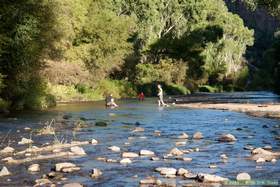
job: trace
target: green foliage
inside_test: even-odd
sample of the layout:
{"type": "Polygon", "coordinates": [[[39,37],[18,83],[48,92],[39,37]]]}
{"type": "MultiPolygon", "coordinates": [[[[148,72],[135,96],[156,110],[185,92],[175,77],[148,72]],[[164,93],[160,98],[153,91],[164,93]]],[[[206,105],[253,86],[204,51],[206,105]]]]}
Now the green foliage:
{"type": "Polygon", "coordinates": [[[206,92],[213,93],[219,92],[223,91],[219,88],[208,85],[203,85],[199,87],[199,91],[202,92],[206,92]]]}

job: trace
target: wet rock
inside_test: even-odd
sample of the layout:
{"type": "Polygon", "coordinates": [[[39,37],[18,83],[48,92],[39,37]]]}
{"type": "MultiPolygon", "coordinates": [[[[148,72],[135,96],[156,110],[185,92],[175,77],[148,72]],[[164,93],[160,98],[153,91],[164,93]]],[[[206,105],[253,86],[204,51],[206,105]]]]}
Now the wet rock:
{"type": "Polygon", "coordinates": [[[4,165],[0,172],[0,177],[2,177],[6,176],[11,175],[11,174],[5,166],[4,165]]]}
{"type": "Polygon", "coordinates": [[[182,176],[188,173],[189,173],[189,171],[183,168],[180,168],[179,170],[178,168],[177,175],[182,176]]]}
{"type": "Polygon", "coordinates": [[[51,172],[47,174],[47,178],[52,179],[59,179],[63,178],[63,174],[52,171],[53,172],[51,172]]]}
{"type": "Polygon", "coordinates": [[[253,150],[254,148],[254,147],[250,145],[247,145],[243,148],[246,150],[253,150]]]}
{"type": "Polygon", "coordinates": [[[154,133],[155,136],[161,136],[161,131],[155,130],[154,133]]]}
{"type": "Polygon", "coordinates": [[[108,149],[114,152],[120,152],[121,151],[120,147],[114,146],[110,146],[112,147],[108,147],[108,149]]]}
{"type": "Polygon", "coordinates": [[[144,128],[140,127],[136,127],[132,132],[136,133],[137,132],[144,132],[146,130],[144,128]]]}
{"type": "Polygon", "coordinates": [[[253,150],[252,151],[253,156],[252,154],[251,159],[259,162],[263,162],[263,160],[267,161],[271,161],[272,159],[276,159],[276,156],[280,156],[280,153],[278,152],[276,153],[262,149],[263,148],[257,148],[253,150]]]}
{"type": "Polygon", "coordinates": [[[147,178],[140,180],[140,184],[149,185],[160,185],[163,183],[161,181],[154,177],[147,177],[147,178]]]}
{"type": "Polygon", "coordinates": [[[179,137],[178,135],[178,139],[188,139],[189,138],[188,134],[184,133],[182,133],[179,137]]]}
{"type": "Polygon", "coordinates": [[[262,128],[269,128],[268,125],[263,125],[262,128]]]}
{"type": "Polygon", "coordinates": [[[160,172],[161,175],[176,175],[177,171],[175,168],[174,168],[161,167],[157,168],[154,170],[160,172]]]}
{"type": "Polygon", "coordinates": [[[187,173],[185,173],[184,176],[186,179],[196,179],[197,177],[197,175],[189,172],[187,173]]]}
{"type": "Polygon", "coordinates": [[[264,146],[263,149],[266,150],[272,150],[272,146],[268,145],[266,146],[264,146]]]}
{"type": "Polygon", "coordinates": [[[153,156],[156,154],[154,152],[147,150],[141,150],[140,153],[141,156],[153,156]]]}
{"type": "Polygon", "coordinates": [[[78,146],[75,146],[70,148],[71,152],[75,154],[76,155],[82,156],[87,154],[86,153],[83,148],[78,146]]]}
{"type": "Polygon", "coordinates": [[[91,144],[95,145],[99,143],[98,142],[96,139],[92,139],[91,142],[91,144]]]}
{"type": "Polygon", "coordinates": [[[101,170],[96,168],[94,168],[91,173],[91,177],[94,178],[98,178],[103,174],[101,170]]]}
{"type": "Polygon", "coordinates": [[[29,127],[25,127],[24,130],[27,131],[31,131],[31,128],[29,127]]]}
{"type": "Polygon", "coordinates": [[[203,134],[201,132],[197,132],[193,135],[193,139],[200,140],[198,139],[203,139],[203,134]]]}
{"type": "Polygon", "coordinates": [[[159,161],[161,159],[158,157],[152,157],[151,160],[154,161],[159,161]]]}
{"type": "Polygon", "coordinates": [[[95,126],[102,127],[106,127],[108,124],[106,122],[98,121],[100,122],[97,122],[96,121],[95,126]]]}
{"type": "Polygon", "coordinates": [[[239,131],[244,130],[242,128],[238,128],[235,130],[239,131]]]}
{"type": "Polygon", "coordinates": [[[225,134],[223,135],[219,138],[220,143],[221,142],[233,142],[237,140],[234,136],[235,135],[229,134],[225,134]]]}
{"type": "Polygon", "coordinates": [[[246,181],[251,180],[251,176],[247,173],[239,173],[236,178],[237,181],[246,181]]]}
{"type": "Polygon", "coordinates": [[[121,160],[120,163],[121,164],[125,165],[133,163],[132,162],[129,158],[125,158],[121,160]]]}
{"type": "Polygon", "coordinates": [[[180,156],[184,154],[182,151],[177,148],[174,148],[168,153],[174,156],[180,156]]]}
{"type": "Polygon", "coordinates": [[[198,176],[198,180],[203,182],[216,183],[221,183],[229,180],[227,179],[229,178],[226,178],[215,175],[200,173],[198,176]]]}
{"type": "Polygon", "coordinates": [[[259,158],[255,161],[258,163],[263,163],[267,161],[263,158],[259,158]]]}
{"type": "Polygon", "coordinates": [[[22,138],[20,142],[17,143],[20,145],[29,144],[33,143],[33,140],[25,138],[22,138]]]}
{"type": "Polygon", "coordinates": [[[123,152],[122,155],[122,157],[127,158],[135,158],[139,156],[137,153],[131,152],[123,152]]]}
{"type": "Polygon", "coordinates": [[[109,163],[117,163],[118,161],[119,160],[111,159],[107,159],[106,162],[109,163]]]}
{"type": "Polygon", "coordinates": [[[63,168],[61,171],[64,173],[71,173],[77,171],[81,170],[80,169],[80,167],[66,167],[68,168],[63,168]]]}
{"type": "Polygon", "coordinates": [[[222,159],[227,160],[228,158],[226,154],[221,154],[220,157],[222,159]]]}
{"type": "Polygon", "coordinates": [[[15,150],[15,149],[9,146],[6,147],[0,151],[0,154],[9,154],[14,152],[15,150]]]}
{"type": "Polygon", "coordinates": [[[209,166],[210,169],[216,169],[217,167],[217,165],[211,164],[209,166]]]}
{"type": "Polygon", "coordinates": [[[275,158],[271,160],[272,163],[276,163],[277,161],[275,158]]]}
{"type": "Polygon", "coordinates": [[[7,162],[9,162],[15,160],[11,157],[5,157],[7,158],[3,158],[2,161],[7,162]]]}
{"type": "Polygon", "coordinates": [[[53,183],[48,179],[36,179],[35,181],[36,185],[34,186],[49,186],[53,183]]]}
{"type": "Polygon", "coordinates": [[[66,120],[70,119],[71,118],[73,117],[69,114],[65,114],[65,116],[64,114],[62,118],[66,120]]]}
{"type": "Polygon", "coordinates": [[[107,160],[107,158],[103,157],[97,157],[96,160],[104,162],[108,161],[107,160]]]}
{"type": "Polygon", "coordinates": [[[179,141],[174,144],[177,146],[185,146],[187,142],[183,141],[179,141]]]}
{"type": "Polygon", "coordinates": [[[40,165],[38,164],[33,164],[29,166],[28,169],[29,172],[39,172],[40,170],[40,165]]]}
{"type": "Polygon", "coordinates": [[[70,183],[63,185],[63,187],[83,187],[83,185],[79,183],[70,183]]]}
{"type": "Polygon", "coordinates": [[[76,167],[76,165],[72,163],[68,162],[63,162],[65,163],[59,163],[55,165],[55,171],[60,172],[58,171],[63,171],[61,170],[67,168],[71,168],[76,167]]]}
{"type": "Polygon", "coordinates": [[[186,162],[191,162],[192,160],[192,158],[187,157],[183,157],[182,160],[186,162]]]}

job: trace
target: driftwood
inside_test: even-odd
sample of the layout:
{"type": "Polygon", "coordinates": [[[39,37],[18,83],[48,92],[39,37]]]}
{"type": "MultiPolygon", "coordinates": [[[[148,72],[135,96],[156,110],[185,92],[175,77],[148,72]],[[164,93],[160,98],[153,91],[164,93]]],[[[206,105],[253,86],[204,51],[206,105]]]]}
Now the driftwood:
{"type": "Polygon", "coordinates": [[[35,147],[31,148],[28,148],[25,150],[15,153],[15,155],[22,155],[28,153],[35,153],[44,152],[48,152],[52,151],[56,149],[63,149],[70,148],[76,146],[86,145],[90,143],[87,141],[80,142],[76,141],[78,142],[75,141],[75,142],[60,144],[56,144],[43,147],[39,148],[35,147]]]}
{"type": "Polygon", "coordinates": [[[21,164],[35,161],[51,159],[59,158],[70,157],[81,157],[81,155],[77,155],[71,152],[59,152],[61,153],[57,153],[45,155],[40,155],[32,157],[30,157],[22,159],[10,159],[6,162],[9,164],[21,164]]]}

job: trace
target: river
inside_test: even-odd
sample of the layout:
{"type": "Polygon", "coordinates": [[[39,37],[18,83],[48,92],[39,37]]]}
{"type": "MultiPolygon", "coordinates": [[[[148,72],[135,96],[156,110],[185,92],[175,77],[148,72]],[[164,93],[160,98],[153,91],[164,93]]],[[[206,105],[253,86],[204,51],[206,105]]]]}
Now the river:
{"type": "MultiPolygon", "coordinates": [[[[53,109],[42,112],[24,112],[12,115],[8,118],[2,118],[0,122],[1,149],[8,145],[22,151],[25,147],[16,144],[23,137],[29,138],[31,136],[37,146],[52,142],[56,139],[68,141],[73,140],[87,140],[96,139],[100,142],[96,145],[89,145],[83,146],[87,154],[85,157],[66,160],[76,164],[81,167],[80,171],[64,175],[67,179],[66,181],[54,180],[53,182],[60,185],[71,182],[77,182],[89,186],[138,186],[140,180],[148,176],[161,176],[153,170],[157,167],[165,167],[184,168],[196,173],[202,172],[222,176],[234,180],[237,174],[241,172],[248,172],[254,180],[280,180],[280,161],[273,163],[267,162],[259,165],[254,161],[246,159],[250,156],[250,151],[244,149],[245,146],[262,147],[269,145],[275,151],[280,151],[280,141],[274,138],[280,135],[280,120],[253,117],[245,114],[227,111],[190,109],[172,107],[162,108],[157,107],[155,99],[149,98],[142,102],[135,100],[119,100],[120,108],[114,109],[105,109],[103,102],[97,102],[78,104],[70,104],[60,105],[53,109]],[[176,159],[153,161],[146,157],[141,157],[134,159],[132,164],[125,166],[118,163],[108,163],[96,160],[97,157],[105,157],[120,160],[120,154],[108,150],[108,146],[119,146],[122,151],[138,152],[142,149],[152,150],[161,158],[168,153],[170,149],[176,147],[177,136],[184,132],[191,136],[198,131],[203,133],[204,139],[200,140],[189,139],[185,145],[177,147],[181,149],[191,149],[199,148],[198,152],[189,153],[185,156],[192,158],[192,162],[186,162],[176,159]],[[56,138],[52,135],[45,136],[36,134],[36,129],[42,128],[46,122],[56,119],[56,138]],[[237,139],[236,143],[221,143],[216,140],[222,133],[232,133],[237,139]],[[103,174],[101,178],[97,179],[90,178],[89,174],[92,168],[98,168],[102,170],[103,174]],[[75,124],[79,119],[83,119],[87,125],[73,131],[75,124]],[[143,127],[146,131],[139,133],[132,133],[132,129],[136,127],[143,127]],[[109,124],[104,127],[95,126],[96,121],[105,121],[109,124]],[[229,157],[228,162],[221,162],[220,154],[225,154],[229,157]],[[154,130],[161,131],[161,136],[154,136],[154,130]],[[218,166],[213,169],[209,168],[209,164],[218,166]],[[24,127],[30,127],[32,131],[25,131],[24,127]],[[70,119],[62,119],[67,114],[70,119]]],[[[31,163],[20,165],[6,165],[0,160],[1,166],[5,165],[12,172],[11,176],[0,178],[0,186],[32,186],[35,180],[49,172],[56,163],[64,161],[66,159],[55,159],[44,161],[39,161],[42,170],[35,174],[28,173],[27,168],[31,163]]],[[[195,181],[187,181],[178,177],[174,179],[162,179],[180,186],[185,183],[191,183],[195,181]]],[[[278,102],[276,95],[271,101],[270,93],[266,96],[263,92],[265,102],[278,102]]],[[[254,98],[247,98],[247,101],[255,102],[254,98]]]]}

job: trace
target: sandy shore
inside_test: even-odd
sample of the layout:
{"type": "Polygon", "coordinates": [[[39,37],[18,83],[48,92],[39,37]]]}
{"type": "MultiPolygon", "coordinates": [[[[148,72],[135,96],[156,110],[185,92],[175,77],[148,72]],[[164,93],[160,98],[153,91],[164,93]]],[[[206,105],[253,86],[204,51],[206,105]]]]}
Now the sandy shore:
{"type": "Polygon", "coordinates": [[[208,109],[227,110],[239,112],[243,112],[254,116],[261,117],[276,118],[280,119],[280,104],[266,104],[262,105],[258,104],[236,103],[224,103],[220,104],[204,103],[189,103],[185,104],[176,104],[175,106],[188,108],[203,109],[208,109]]]}

